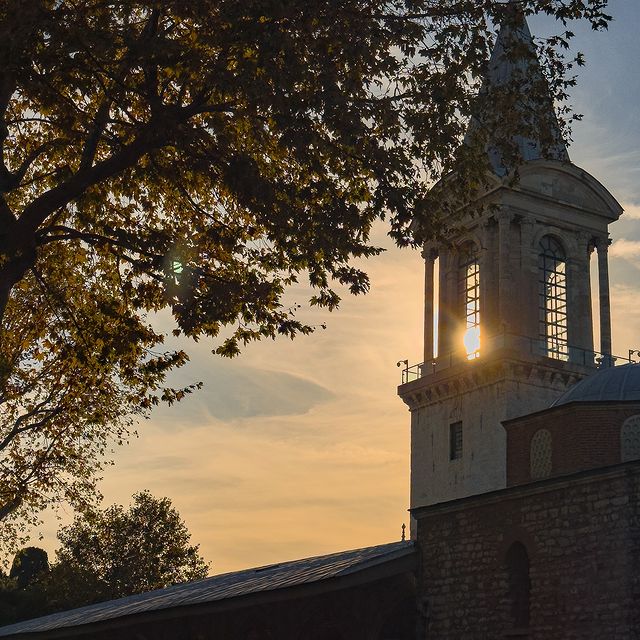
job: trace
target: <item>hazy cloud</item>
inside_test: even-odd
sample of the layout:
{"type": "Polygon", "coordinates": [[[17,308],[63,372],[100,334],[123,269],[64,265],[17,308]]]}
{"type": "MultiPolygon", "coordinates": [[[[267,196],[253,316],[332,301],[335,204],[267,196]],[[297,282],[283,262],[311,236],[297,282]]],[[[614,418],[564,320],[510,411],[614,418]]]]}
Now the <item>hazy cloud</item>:
{"type": "Polygon", "coordinates": [[[640,267],[640,241],[627,240],[627,239],[622,238],[614,241],[609,250],[610,257],[621,258],[634,264],[635,266],[640,267]]]}
{"type": "Polygon", "coordinates": [[[204,371],[202,367],[187,367],[187,374],[193,380],[203,381],[203,389],[187,397],[182,401],[170,407],[163,406],[154,413],[154,420],[171,428],[185,428],[199,425],[213,418],[223,421],[269,416],[305,415],[312,407],[332,399],[333,394],[327,388],[302,376],[279,371],[250,367],[236,363],[221,363],[220,359],[208,353],[209,366],[204,371]]]}
{"type": "Polygon", "coordinates": [[[626,219],[640,220],[640,204],[623,204],[625,210],[624,215],[626,219]]]}

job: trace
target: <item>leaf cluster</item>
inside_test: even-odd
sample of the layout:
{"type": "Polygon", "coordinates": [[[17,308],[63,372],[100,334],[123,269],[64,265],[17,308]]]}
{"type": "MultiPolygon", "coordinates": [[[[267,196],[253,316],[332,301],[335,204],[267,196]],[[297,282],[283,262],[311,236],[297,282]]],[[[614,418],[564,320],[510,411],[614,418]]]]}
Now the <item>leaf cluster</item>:
{"type": "Polygon", "coordinates": [[[57,564],[70,571],[77,571],[82,580],[89,580],[95,582],[93,590],[83,592],[83,597],[90,601],[98,599],[112,599],[162,588],[175,584],[205,578],[210,567],[200,555],[198,545],[190,545],[190,534],[184,522],[168,498],[156,498],[147,491],[134,494],[132,503],[127,510],[122,505],[113,505],[104,510],[78,516],[71,525],[62,528],[58,534],[60,546],[57,552],[57,564]]]}

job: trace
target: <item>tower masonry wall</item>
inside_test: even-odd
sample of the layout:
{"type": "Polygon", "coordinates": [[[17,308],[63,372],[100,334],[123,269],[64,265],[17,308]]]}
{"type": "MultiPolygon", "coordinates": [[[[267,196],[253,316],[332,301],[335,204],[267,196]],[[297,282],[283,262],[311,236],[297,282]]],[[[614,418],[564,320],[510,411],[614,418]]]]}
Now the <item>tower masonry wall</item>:
{"type": "MultiPolygon", "coordinates": [[[[502,361],[490,363],[469,363],[452,371],[449,380],[425,382],[430,395],[421,402],[414,397],[411,406],[411,508],[419,507],[504,488],[506,484],[506,454],[507,436],[502,421],[546,408],[579,378],[572,375],[552,375],[547,367],[540,368],[522,363],[509,365],[502,361]],[[462,422],[462,456],[451,460],[450,425],[462,422]]],[[[406,402],[408,394],[402,394],[406,402]]]]}
{"type": "Polygon", "coordinates": [[[446,640],[511,638],[581,640],[595,639],[622,640],[637,637],[640,565],[640,524],[638,513],[640,494],[640,463],[633,462],[534,483],[416,510],[418,544],[421,554],[419,597],[426,616],[424,638],[446,640]],[[507,563],[507,552],[513,543],[523,544],[528,556],[528,584],[519,589],[510,578],[507,563]],[[514,621],[514,597],[527,609],[529,623],[517,627],[514,621]]]}

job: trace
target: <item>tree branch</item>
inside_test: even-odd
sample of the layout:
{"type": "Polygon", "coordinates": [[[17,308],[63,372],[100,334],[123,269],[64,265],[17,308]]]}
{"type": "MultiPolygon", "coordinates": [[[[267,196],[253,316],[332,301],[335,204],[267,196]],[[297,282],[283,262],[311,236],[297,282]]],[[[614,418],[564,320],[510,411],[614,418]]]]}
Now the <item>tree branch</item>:
{"type": "Polygon", "coordinates": [[[72,142],[58,138],[43,143],[30,152],[15,172],[7,172],[6,176],[2,176],[2,180],[0,180],[0,192],[8,192],[19,187],[25,175],[35,160],[42,154],[51,149],[56,147],[71,146],[72,142]]]}
{"type": "Polygon", "coordinates": [[[192,103],[184,107],[170,106],[165,107],[144,126],[136,138],[113,155],[98,163],[78,171],[67,180],[51,189],[37,198],[26,207],[18,220],[17,231],[23,234],[32,235],[51,213],[67,205],[80,196],[89,188],[134,166],[143,156],[168,144],[179,132],[179,128],[192,117],[208,113],[233,111],[234,102],[226,102],[217,104],[192,103]]]}
{"type": "MultiPolygon", "coordinates": [[[[53,409],[34,409],[26,414],[18,417],[13,427],[0,443],[0,451],[4,450],[16,437],[22,433],[38,429],[45,425],[62,412],[63,407],[59,406],[53,409]],[[40,413],[47,413],[47,415],[36,422],[30,422],[20,427],[22,423],[39,414],[40,413]]],[[[43,401],[39,406],[44,404],[48,401],[43,401]]]]}
{"type": "Polygon", "coordinates": [[[110,98],[106,97],[98,109],[94,121],[93,126],[88,136],[81,154],[79,169],[81,171],[89,168],[93,165],[99,141],[108,121],[108,117],[112,102],[110,98]]]}
{"type": "Polygon", "coordinates": [[[4,70],[0,74],[0,186],[10,173],[5,160],[4,148],[5,142],[9,135],[9,129],[6,122],[6,114],[12,96],[16,88],[16,81],[13,75],[4,70]]]}

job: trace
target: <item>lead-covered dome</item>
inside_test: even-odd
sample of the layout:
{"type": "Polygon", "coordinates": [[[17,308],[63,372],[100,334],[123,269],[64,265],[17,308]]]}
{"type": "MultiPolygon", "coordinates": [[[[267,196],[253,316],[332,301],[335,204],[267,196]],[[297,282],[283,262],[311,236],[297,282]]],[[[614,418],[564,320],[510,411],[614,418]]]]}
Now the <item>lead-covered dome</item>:
{"type": "Polygon", "coordinates": [[[577,402],[609,402],[640,401],[640,364],[628,364],[620,366],[606,368],[580,381],[552,403],[551,407],[577,402]]]}

